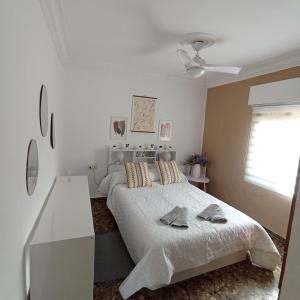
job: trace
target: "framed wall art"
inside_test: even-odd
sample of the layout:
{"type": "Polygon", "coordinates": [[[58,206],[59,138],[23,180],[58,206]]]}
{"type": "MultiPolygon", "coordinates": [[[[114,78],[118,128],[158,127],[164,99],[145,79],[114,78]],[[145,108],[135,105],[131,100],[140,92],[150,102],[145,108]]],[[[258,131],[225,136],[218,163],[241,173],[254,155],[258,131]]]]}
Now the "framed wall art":
{"type": "Polygon", "coordinates": [[[155,133],[155,107],[157,98],[151,97],[142,96],[138,96],[134,95],[133,97],[132,95],[132,107],[131,126],[131,130],[132,132],[155,133]]]}
{"type": "Polygon", "coordinates": [[[127,135],[127,118],[125,117],[117,117],[113,116],[111,117],[110,130],[110,135],[111,139],[126,139],[127,135]]]}
{"type": "Polygon", "coordinates": [[[169,120],[160,120],[159,123],[159,140],[162,141],[171,141],[172,137],[173,127],[173,122],[169,120]]]}

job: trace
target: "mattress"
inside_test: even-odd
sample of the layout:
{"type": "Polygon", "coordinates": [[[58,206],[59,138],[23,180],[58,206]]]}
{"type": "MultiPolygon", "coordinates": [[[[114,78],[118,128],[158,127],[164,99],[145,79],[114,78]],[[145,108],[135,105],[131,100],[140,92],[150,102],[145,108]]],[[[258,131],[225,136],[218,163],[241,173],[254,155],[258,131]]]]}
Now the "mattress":
{"type": "Polygon", "coordinates": [[[159,182],[153,182],[151,187],[128,189],[122,178],[111,178],[107,203],[117,223],[121,234],[132,259],[137,265],[119,287],[122,297],[126,299],[143,287],[154,289],[170,284],[173,274],[205,265],[215,260],[243,250],[249,251],[252,263],[273,271],[280,262],[280,256],[275,246],[263,227],[251,218],[239,211],[188,183],[186,180],[180,183],[162,186],[159,182]],[[174,228],[163,224],[159,221],[160,217],[176,206],[188,207],[188,217],[189,229],[174,228]],[[201,220],[196,216],[211,203],[219,204],[226,214],[228,222],[224,224],[216,224],[201,220]]]}

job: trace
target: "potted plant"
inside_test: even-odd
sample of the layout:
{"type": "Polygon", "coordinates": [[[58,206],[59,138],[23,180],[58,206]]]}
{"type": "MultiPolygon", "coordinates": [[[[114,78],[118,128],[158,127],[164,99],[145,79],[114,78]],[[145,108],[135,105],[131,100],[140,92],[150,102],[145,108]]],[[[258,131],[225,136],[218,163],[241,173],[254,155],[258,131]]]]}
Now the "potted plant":
{"type": "Polygon", "coordinates": [[[201,154],[194,154],[187,160],[186,164],[189,166],[191,166],[191,176],[195,178],[198,178],[202,176],[206,177],[206,169],[208,162],[208,158],[205,156],[201,154]]]}
{"type": "Polygon", "coordinates": [[[200,161],[200,165],[201,169],[200,172],[200,176],[206,177],[206,174],[208,162],[208,158],[206,156],[202,155],[200,161]]]}

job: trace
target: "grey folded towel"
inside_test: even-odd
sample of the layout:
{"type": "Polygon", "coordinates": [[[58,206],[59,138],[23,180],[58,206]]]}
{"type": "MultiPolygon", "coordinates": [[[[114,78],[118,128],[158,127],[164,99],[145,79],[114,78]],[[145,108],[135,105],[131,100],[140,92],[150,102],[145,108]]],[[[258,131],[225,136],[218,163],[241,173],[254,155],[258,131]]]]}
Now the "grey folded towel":
{"type": "Polygon", "coordinates": [[[217,204],[211,204],[202,211],[197,217],[198,217],[201,219],[209,221],[216,223],[225,223],[227,222],[227,218],[225,216],[223,211],[219,205],[217,204]]]}
{"type": "Polygon", "coordinates": [[[189,227],[187,221],[187,209],[186,207],[182,207],[181,210],[180,214],[178,216],[171,224],[171,226],[184,228],[188,228],[189,227]]]}
{"type": "Polygon", "coordinates": [[[187,208],[185,207],[179,207],[177,206],[169,212],[167,214],[160,218],[160,220],[163,224],[170,225],[175,227],[188,228],[187,219],[187,208]]]}

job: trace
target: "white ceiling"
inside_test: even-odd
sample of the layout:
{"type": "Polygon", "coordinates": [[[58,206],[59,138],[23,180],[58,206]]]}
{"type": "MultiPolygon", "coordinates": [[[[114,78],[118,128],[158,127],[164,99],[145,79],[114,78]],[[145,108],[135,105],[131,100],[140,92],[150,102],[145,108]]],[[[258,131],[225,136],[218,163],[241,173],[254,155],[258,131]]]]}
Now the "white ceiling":
{"type": "Polygon", "coordinates": [[[285,55],[300,50],[300,0],[253,0],[249,1],[233,0],[130,0],[57,0],[60,6],[62,19],[60,23],[68,56],[69,63],[84,66],[100,66],[106,63],[144,71],[148,73],[154,73],[166,75],[180,72],[183,68],[175,52],[185,35],[194,32],[202,32],[215,35],[217,42],[210,48],[204,49],[201,53],[208,63],[231,65],[246,67],[274,57],[285,55]]]}

